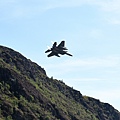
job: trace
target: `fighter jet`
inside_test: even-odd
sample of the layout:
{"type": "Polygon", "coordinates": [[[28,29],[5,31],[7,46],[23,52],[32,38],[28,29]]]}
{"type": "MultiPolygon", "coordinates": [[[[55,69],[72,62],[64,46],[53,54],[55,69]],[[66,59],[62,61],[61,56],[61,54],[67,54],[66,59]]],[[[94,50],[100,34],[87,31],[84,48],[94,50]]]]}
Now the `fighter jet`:
{"type": "Polygon", "coordinates": [[[54,55],[58,57],[60,57],[59,54],[63,55],[67,54],[65,55],[73,56],[66,51],[68,50],[65,46],[65,41],[61,41],[61,42],[57,47],[57,42],[54,42],[53,46],[51,46],[53,47],[45,51],[45,53],[51,52],[52,53],[48,54],[48,57],[54,56],[54,55]]]}

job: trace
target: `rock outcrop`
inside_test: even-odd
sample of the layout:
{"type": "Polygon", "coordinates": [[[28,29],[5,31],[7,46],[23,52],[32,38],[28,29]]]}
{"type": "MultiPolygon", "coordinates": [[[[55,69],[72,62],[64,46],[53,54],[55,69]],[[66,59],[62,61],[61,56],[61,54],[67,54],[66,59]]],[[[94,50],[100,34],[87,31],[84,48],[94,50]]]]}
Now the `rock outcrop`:
{"type": "Polygon", "coordinates": [[[18,52],[15,51],[9,48],[2,46],[0,46],[0,120],[8,119],[11,120],[120,120],[120,114],[117,110],[107,103],[103,103],[96,99],[90,97],[84,96],[78,91],[66,85],[62,81],[51,78],[49,78],[46,74],[45,70],[37,64],[26,58],[18,52]]]}

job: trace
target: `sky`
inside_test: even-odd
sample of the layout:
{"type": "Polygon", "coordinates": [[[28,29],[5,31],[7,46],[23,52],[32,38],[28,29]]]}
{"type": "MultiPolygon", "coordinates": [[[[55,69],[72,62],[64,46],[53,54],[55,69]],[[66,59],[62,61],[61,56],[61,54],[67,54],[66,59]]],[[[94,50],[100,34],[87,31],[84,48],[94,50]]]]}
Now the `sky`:
{"type": "Polygon", "coordinates": [[[13,49],[19,52],[26,57],[39,65],[46,70],[48,77],[52,77],[55,79],[61,80],[71,87],[80,91],[84,95],[92,97],[98,99],[102,102],[111,104],[115,108],[120,111],[120,103],[119,105],[120,97],[120,51],[119,47],[120,43],[120,0],[56,0],[0,0],[0,45],[2,45],[13,49]],[[55,57],[48,58],[45,52],[47,50],[47,46],[52,46],[51,41],[59,43],[63,40],[65,40],[65,44],[68,49],[69,53],[73,55],[72,57],[66,55],[59,57],[61,58],[55,57]]]}

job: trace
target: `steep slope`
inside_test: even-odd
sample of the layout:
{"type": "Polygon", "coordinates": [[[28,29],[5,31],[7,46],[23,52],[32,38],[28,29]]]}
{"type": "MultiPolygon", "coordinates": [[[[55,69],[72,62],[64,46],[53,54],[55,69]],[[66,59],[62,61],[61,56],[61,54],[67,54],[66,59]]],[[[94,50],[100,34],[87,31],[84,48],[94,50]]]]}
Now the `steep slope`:
{"type": "Polygon", "coordinates": [[[78,91],[66,85],[62,81],[56,80],[47,76],[45,70],[35,63],[21,55],[21,54],[11,49],[6,47],[0,46],[0,120],[120,120],[120,113],[110,105],[107,103],[103,103],[98,100],[95,99],[90,97],[84,96],[78,91]]]}

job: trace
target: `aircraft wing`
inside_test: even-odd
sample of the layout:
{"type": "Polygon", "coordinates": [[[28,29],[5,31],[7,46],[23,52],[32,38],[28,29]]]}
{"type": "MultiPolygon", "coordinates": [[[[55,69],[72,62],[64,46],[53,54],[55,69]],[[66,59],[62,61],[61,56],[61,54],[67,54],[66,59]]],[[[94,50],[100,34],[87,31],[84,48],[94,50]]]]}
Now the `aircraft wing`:
{"type": "Polygon", "coordinates": [[[66,41],[61,41],[61,43],[56,47],[60,48],[64,48],[65,42],[66,41]]]}
{"type": "Polygon", "coordinates": [[[60,57],[58,54],[59,53],[51,52],[52,53],[48,54],[48,57],[51,57],[55,55],[55,56],[60,57]]]}
{"type": "Polygon", "coordinates": [[[44,52],[46,53],[52,51],[49,49],[44,52]]]}
{"type": "Polygon", "coordinates": [[[54,56],[55,55],[54,52],[50,52],[52,53],[48,54],[48,57],[54,56]]]}

